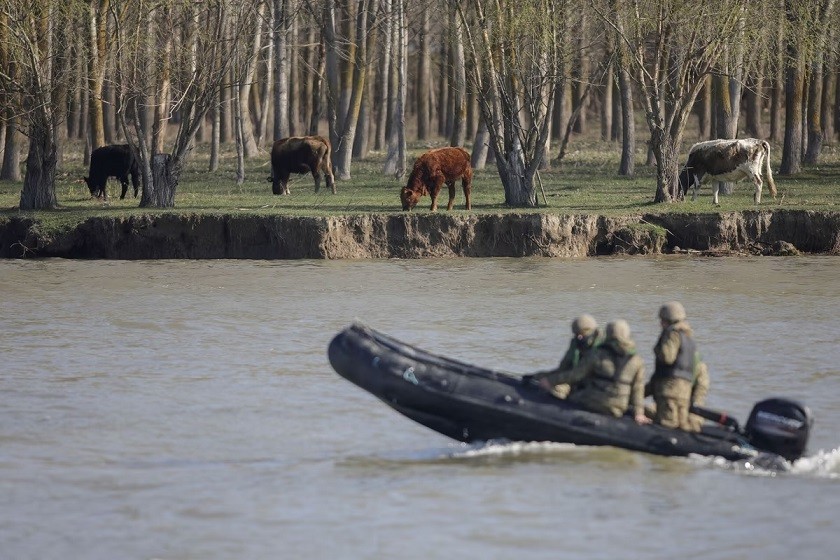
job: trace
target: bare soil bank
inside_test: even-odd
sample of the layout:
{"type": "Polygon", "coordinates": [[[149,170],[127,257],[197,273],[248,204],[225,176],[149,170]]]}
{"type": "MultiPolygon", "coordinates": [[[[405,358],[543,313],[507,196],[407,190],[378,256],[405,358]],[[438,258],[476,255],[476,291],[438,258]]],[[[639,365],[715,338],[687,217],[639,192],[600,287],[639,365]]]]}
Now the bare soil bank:
{"type": "Polygon", "coordinates": [[[649,214],[612,217],[589,215],[523,214],[478,215],[454,213],[408,213],[321,217],[179,215],[91,218],[64,234],[46,234],[35,219],[15,217],[0,221],[0,258],[53,257],[96,259],[282,259],[321,258],[326,259],[535,256],[574,257],[620,254],[654,254],[697,251],[708,254],[788,254],[809,253],[840,254],[840,212],[770,210],[726,213],[692,214],[649,214]]]}

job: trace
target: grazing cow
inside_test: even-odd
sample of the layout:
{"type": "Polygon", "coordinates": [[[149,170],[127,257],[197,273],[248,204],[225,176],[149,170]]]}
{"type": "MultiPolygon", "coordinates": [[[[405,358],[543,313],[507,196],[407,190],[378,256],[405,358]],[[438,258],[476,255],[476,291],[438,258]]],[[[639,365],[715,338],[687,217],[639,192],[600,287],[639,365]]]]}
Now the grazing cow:
{"type": "Polygon", "coordinates": [[[90,161],[89,176],[83,178],[87,184],[92,197],[107,199],[107,190],[106,185],[108,177],[116,177],[121,182],[122,188],[120,199],[124,199],[128,188],[128,179],[131,175],[135,199],[138,195],[140,171],[135,151],[127,144],[120,145],[108,145],[97,148],[91,154],[90,161]]]}
{"type": "Polygon", "coordinates": [[[410,210],[416,206],[421,196],[431,194],[431,211],[437,210],[437,198],[444,182],[449,189],[449,198],[447,210],[452,210],[455,194],[455,181],[461,179],[466,202],[466,209],[471,210],[471,185],[473,173],[470,161],[470,154],[462,148],[456,147],[447,147],[428,151],[420,156],[415,162],[406,187],[401,190],[400,196],[403,210],[410,210]]]}
{"type": "Polygon", "coordinates": [[[311,172],[315,182],[315,193],[319,191],[322,172],[326,177],[327,186],[331,188],[332,194],[336,193],[335,182],[332,168],[331,155],[331,146],[329,140],[320,136],[306,136],[284,138],[274,142],[271,153],[272,176],[268,178],[272,185],[272,191],[274,195],[290,194],[288,183],[289,177],[292,173],[301,174],[311,172]]]}
{"type": "Polygon", "coordinates": [[[687,194],[689,188],[693,187],[692,201],[696,199],[698,189],[702,183],[714,182],[713,193],[713,203],[719,205],[719,182],[736,182],[746,179],[751,179],[755,185],[754,199],[756,204],[761,203],[762,175],[767,182],[771,195],[775,198],[777,193],[770,166],[769,158],[770,146],[767,141],[751,138],[736,140],[720,139],[696,143],[690,149],[688,159],[679,176],[679,185],[682,195],[687,194]]]}

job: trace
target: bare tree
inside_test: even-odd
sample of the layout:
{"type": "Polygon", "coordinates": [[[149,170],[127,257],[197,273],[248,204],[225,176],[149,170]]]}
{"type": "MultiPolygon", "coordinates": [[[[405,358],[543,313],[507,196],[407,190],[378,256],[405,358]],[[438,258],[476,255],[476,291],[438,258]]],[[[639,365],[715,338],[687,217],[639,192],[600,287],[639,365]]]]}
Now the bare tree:
{"type": "Polygon", "coordinates": [[[397,83],[394,108],[391,118],[391,129],[388,144],[388,153],[384,169],[385,174],[392,175],[399,179],[405,174],[406,168],[405,106],[406,102],[407,78],[407,19],[405,9],[406,0],[392,0],[395,8],[393,28],[394,32],[393,51],[395,64],[393,69],[397,76],[397,83]]]}
{"type": "Polygon", "coordinates": [[[203,24],[196,34],[197,48],[178,49],[179,55],[190,60],[179,59],[177,67],[184,70],[173,75],[172,83],[173,111],[179,113],[178,129],[170,153],[156,153],[148,142],[147,125],[141,117],[141,102],[155,93],[150,91],[145,72],[147,51],[142,46],[149,32],[145,23],[147,15],[153,4],[147,0],[111,0],[116,25],[115,35],[117,58],[116,70],[120,103],[118,115],[124,134],[140,155],[143,189],[140,207],[174,207],[176,189],[187,157],[191,150],[193,138],[200,122],[217,99],[216,93],[224,81],[234,57],[221,55],[232,53],[241,36],[254,38],[246,29],[253,23],[254,5],[226,0],[208,0],[199,5],[167,0],[173,18],[155,31],[160,34],[175,34],[175,27],[194,18],[193,10],[200,9],[204,12],[203,24]]]}
{"type": "MultiPolygon", "coordinates": [[[[374,37],[370,31],[374,22],[375,12],[372,8],[372,0],[358,0],[358,6],[356,12],[356,27],[354,36],[357,40],[352,49],[352,71],[344,73],[352,75],[347,102],[346,107],[346,112],[340,115],[337,142],[334,146],[336,176],[340,179],[347,179],[351,178],[350,167],[352,159],[352,151],[369,67],[371,60],[369,54],[372,50],[369,42],[374,37]]],[[[342,95],[348,93],[346,89],[342,95]]]]}
{"type": "Polygon", "coordinates": [[[514,4],[501,4],[486,0],[472,0],[458,4],[458,12],[465,34],[465,47],[471,67],[470,81],[477,94],[482,116],[487,125],[497,167],[505,192],[505,202],[512,206],[536,206],[536,177],[544,156],[550,129],[560,39],[557,35],[558,23],[566,15],[558,8],[565,3],[552,0],[535,0],[514,4]]]}
{"type": "Polygon", "coordinates": [[[110,0],[89,0],[88,52],[88,81],[90,93],[89,97],[90,147],[94,149],[105,144],[103,97],[103,92],[107,58],[110,45],[107,39],[107,20],[110,8],[110,0]]]}
{"type": "Polygon", "coordinates": [[[274,140],[290,136],[289,115],[289,95],[288,88],[289,66],[287,42],[289,19],[289,0],[273,0],[273,24],[272,33],[273,50],[274,97],[273,101],[274,109],[274,120],[273,133],[274,140]]]}
{"type": "Polygon", "coordinates": [[[38,210],[55,208],[58,204],[55,189],[55,179],[59,148],[58,144],[60,120],[65,112],[56,109],[66,101],[67,82],[73,79],[70,49],[59,48],[56,43],[59,38],[68,36],[62,26],[77,21],[75,17],[82,5],[73,1],[61,4],[45,0],[12,0],[4,3],[0,10],[4,53],[9,65],[0,69],[0,89],[8,100],[14,103],[13,109],[21,118],[21,124],[25,124],[29,143],[20,201],[20,210],[38,210]]]}
{"type": "Polygon", "coordinates": [[[450,27],[453,63],[452,68],[452,81],[453,123],[450,138],[450,146],[463,146],[466,139],[466,132],[467,102],[465,56],[463,38],[463,23],[457,15],[456,5],[459,0],[452,0],[448,9],[451,16],[451,23],[450,27]]]}
{"type": "Polygon", "coordinates": [[[815,20],[823,23],[815,33],[813,51],[811,57],[809,77],[808,114],[808,127],[807,150],[805,156],[805,163],[816,164],[821,152],[825,135],[822,117],[824,63],[826,58],[826,40],[829,28],[834,29],[829,18],[833,17],[835,25],[838,19],[834,13],[835,0],[823,0],[816,8],[815,20]]]}
{"type": "Polygon", "coordinates": [[[624,19],[617,16],[617,0],[610,0],[610,9],[615,19],[614,23],[615,27],[617,59],[616,70],[618,81],[622,119],[622,146],[621,159],[618,174],[624,176],[633,177],[635,169],[635,151],[636,147],[635,132],[635,112],[633,98],[633,83],[631,75],[633,67],[632,55],[625,39],[624,19]]]}
{"type": "Polygon", "coordinates": [[[629,58],[633,77],[641,91],[641,99],[651,137],[651,148],[657,167],[657,185],[654,202],[668,202],[681,198],[678,186],[679,154],[683,135],[693,104],[705,81],[705,77],[721,61],[726,46],[736,40],[739,28],[741,0],[681,0],[650,4],[634,0],[627,3],[612,2],[608,14],[597,3],[593,5],[604,21],[615,28],[631,53],[629,58]]]}

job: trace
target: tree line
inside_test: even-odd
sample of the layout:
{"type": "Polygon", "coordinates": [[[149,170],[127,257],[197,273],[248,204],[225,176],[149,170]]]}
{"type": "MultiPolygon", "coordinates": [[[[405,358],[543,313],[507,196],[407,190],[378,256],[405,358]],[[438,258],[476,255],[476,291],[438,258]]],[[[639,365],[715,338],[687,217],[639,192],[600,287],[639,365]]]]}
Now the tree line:
{"type": "Polygon", "coordinates": [[[21,210],[55,208],[55,177],[67,141],[83,141],[86,154],[105,144],[130,143],[141,156],[144,207],[172,207],[181,171],[195,141],[210,143],[209,171],[218,168],[221,145],[232,144],[237,150],[237,181],[244,181],[245,159],[264,156],[273,140],[294,135],[326,135],[333,145],[335,173],[340,180],[350,178],[351,163],[378,149],[388,154],[382,173],[399,177],[406,172],[406,141],[444,137],[452,145],[473,144],[473,166],[496,165],[508,205],[536,206],[540,171],[560,165],[575,134],[595,130],[622,151],[619,175],[633,176],[637,143],[647,146],[648,162],[656,167],[656,202],[678,200],[679,156],[690,120],[695,118],[700,139],[754,136],[782,145],[781,174],[794,174],[819,159],[823,143],[835,141],[840,130],[840,12],[834,0],[271,0],[6,0],[0,8],[0,178],[22,181],[21,210]]]}

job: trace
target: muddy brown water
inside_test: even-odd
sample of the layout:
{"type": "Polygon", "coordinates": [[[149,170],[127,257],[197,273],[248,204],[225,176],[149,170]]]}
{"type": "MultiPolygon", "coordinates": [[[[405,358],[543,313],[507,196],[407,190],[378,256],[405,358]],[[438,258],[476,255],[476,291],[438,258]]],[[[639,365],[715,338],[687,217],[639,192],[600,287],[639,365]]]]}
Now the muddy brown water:
{"type": "Polygon", "coordinates": [[[0,261],[0,558],[19,559],[506,558],[833,558],[840,542],[840,264],[835,257],[752,258],[639,257],[586,259],[477,259],[333,261],[0,261]],[[816,417],[808,458],[798,461],[790,474],[775,474],[708,458],[662,458],[615,449],[549,444],[461,445],[407,420],[331,371],[325,353],[331,335],[356,319],[422,347],[482,365],[521,374],[554,365],[566,346],[569,319],[585,310],[600,319],[626,318],[650,370],[657,327],[656,308],[668,298],[684,302],[713,379],[708,406],[727,410],[744,421],[753,401],[778,394],[805,401],[816,417]]]}

